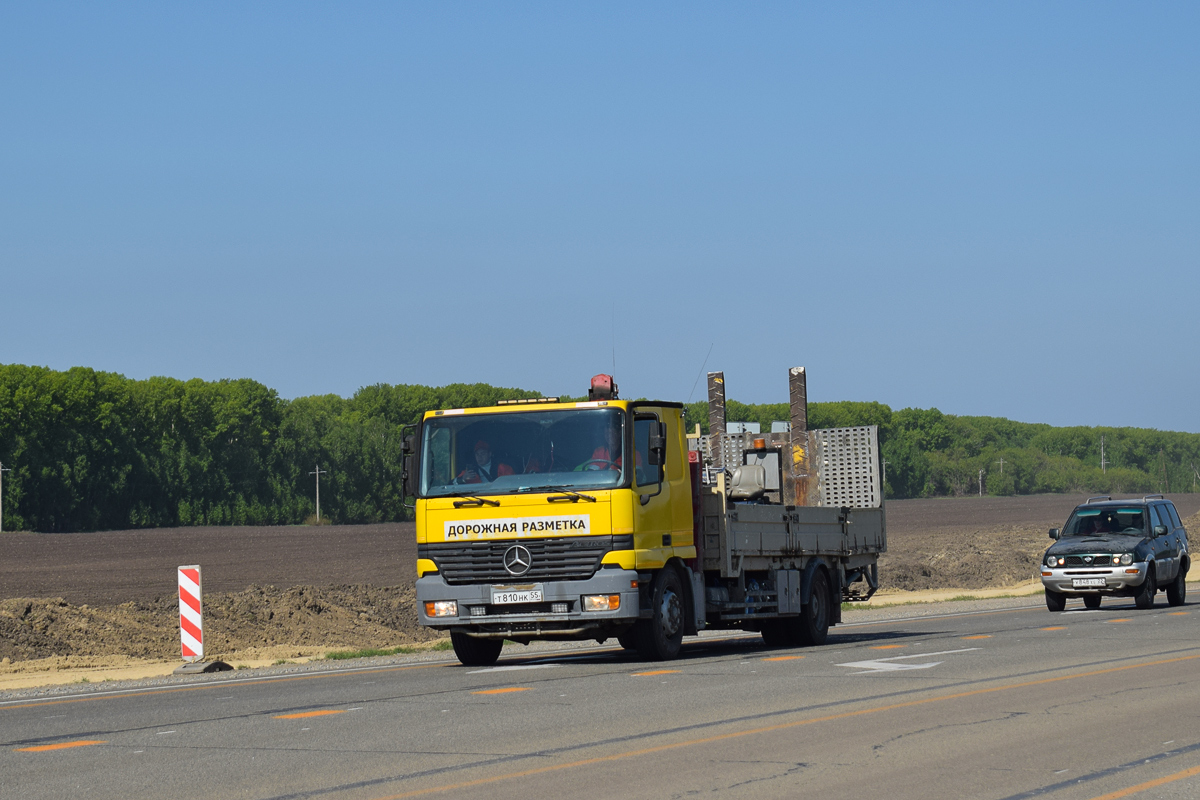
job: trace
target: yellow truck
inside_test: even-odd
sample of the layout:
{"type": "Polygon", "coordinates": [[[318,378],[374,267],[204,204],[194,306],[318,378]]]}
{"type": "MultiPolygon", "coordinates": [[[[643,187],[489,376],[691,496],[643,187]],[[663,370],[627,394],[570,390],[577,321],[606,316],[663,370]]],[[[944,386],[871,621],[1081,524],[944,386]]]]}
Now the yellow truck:
{"type": "Polygon", "coordinates": [[[723,374],[709,373],[710,435],[686,432],[682,403],[622,400],[610,375],[595,376],[586,402],[561,402],[556,398],[504,402],[494,407],[427,411],[405,444],[405,490],[415,499],[418,615],[423,625],[450,633],[455,653],[464,665],[490,665],[498,659],[505,639],[525,643],[537,639],[605,641],[610,638],[654,661],[677,657],[684,636],[715,628],[759,631],[769,645],[819,644],[840,617],[841,602],[867,599],[878,586],[877,558],[887,548],[876,429],[869,427],[808,432],[804,369],[790,370],[792,417],[769,433],[726,430],[723,374]]]}

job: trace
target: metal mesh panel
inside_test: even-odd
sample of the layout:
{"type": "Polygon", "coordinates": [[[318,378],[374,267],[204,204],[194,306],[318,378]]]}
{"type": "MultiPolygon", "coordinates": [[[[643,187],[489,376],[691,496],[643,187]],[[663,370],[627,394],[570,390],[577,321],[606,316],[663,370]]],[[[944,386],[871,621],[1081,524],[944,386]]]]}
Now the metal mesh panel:
{"type": "Polygon", "coordinates": [[[878,508],[882,502],[879,469],[877,426],[857,427],[809,431],[819,476],[820,505],[831,507],[878,508]]]}

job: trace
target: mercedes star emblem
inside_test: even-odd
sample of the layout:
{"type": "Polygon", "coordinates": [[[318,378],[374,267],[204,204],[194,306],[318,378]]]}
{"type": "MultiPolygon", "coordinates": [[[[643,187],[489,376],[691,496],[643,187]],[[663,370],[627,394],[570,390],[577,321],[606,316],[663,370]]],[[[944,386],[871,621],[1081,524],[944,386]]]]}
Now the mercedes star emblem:
{"type": "Polygon", "coordinates": [[[503,556],[503,564],[506,570],[513,576],[518,576],[526,574],[531,567],[532,561],[532,557],[530,551],[525,547],[521,545],[514,545],[507,549],[503,556]]]}

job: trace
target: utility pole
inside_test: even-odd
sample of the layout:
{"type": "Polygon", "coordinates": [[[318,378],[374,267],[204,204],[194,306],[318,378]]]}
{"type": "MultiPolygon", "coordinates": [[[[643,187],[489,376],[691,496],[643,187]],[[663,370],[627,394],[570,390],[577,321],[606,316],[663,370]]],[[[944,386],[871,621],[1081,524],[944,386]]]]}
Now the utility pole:
{"type": "Polygon", "coordinates": [[[998,462],[994,462],[994,463],[998,463],[1000,466],[1000,473],[1003,474],[1004,470],[1004,461],[1005,461],[1003,457],[1001,457],[998,462]]]}
{"type": "Polygon", "coordinates": [[[1106,459],[1105,446],[1105,439],[1103,435],[1101,437],[1101,443],[1100,464],[1102,469],[1102,473],[1106,473],[1106,467],[1108,463],[1106,459]]]}
{"type": "Polygon", "coordinates": [[[889,462],[885,458],[881,463],[882,468],[881,481],[882,483],[886,483],[886,468],[889,462]]]}
{"type": "Polygon", "coordinates": [[[319,524],[320,518],[319,489],[319,479],[321,474],[328,474],[327,471],[321,470],[319,464],[315,466],[315,470],[308,474],[316,476],[316,516],[319,524]]]}
{"type": "Polygon", "coordinates": [[[0,462],[0,534],[3,530],[2,525],[2,513],[3,491],[3,472],[12,471],[11,468],[4,467],[2,462],[0,462]]]}

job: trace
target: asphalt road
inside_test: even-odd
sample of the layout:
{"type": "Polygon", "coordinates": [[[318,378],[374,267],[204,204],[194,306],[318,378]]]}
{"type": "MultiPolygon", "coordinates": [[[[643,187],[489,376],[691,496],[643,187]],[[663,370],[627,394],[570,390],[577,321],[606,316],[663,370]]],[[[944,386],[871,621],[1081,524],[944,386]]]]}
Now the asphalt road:
{"type": "Polygon", "coordinates": [[[286,676],[201,678],[188,685],[0,702],[0,798],[402,798],[626,798],[721,797],[922,798],[1196,798],[1200,790],[1200,606],[1168,607],[1162,597],[1154,610],[1136,611],[1131,603],[1107,601],[1097,612],[1072,603],[1062,615],[1031,606],[959,614],[893,618],[837,627],[823,648],[767,650],[757,638],[729,636],[692,641],[679,661],[646,665],[608,646],[534,655],[518,647],[494,669],[478,670],[442,662],[339,669],[286,676]]]}

